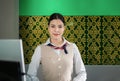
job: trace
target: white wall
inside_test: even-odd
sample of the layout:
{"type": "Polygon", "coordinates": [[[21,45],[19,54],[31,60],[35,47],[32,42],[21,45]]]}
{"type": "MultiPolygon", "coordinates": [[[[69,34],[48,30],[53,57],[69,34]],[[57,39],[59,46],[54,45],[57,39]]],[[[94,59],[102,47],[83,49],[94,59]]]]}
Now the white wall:
{"type": "Polygon", "coordinates": [[[0,0],[0,39],[15,39],[19,38],[19,0],[0,0]]]}

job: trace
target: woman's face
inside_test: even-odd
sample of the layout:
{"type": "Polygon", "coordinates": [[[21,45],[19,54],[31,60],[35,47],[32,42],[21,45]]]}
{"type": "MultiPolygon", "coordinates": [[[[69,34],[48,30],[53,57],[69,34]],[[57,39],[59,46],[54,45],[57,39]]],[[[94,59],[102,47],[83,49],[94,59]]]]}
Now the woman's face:
{"type": "Polygon", "coordinates": [[[50,36],[51,39],[59,39],[57,40],[61,39],[65,29],[63,22],[59,19],[54,19],[51,21],[50,22],[48,29],[50,36]]]}

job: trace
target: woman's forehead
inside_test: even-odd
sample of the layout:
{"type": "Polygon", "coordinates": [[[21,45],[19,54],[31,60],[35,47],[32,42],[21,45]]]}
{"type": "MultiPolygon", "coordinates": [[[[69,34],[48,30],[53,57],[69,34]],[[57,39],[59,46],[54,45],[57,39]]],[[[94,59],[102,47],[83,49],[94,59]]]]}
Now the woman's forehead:
{"type": "Polygon", "coordinates": [[[59,19],[54,19],[50,21],[50,24],[63,24],[63,22],[59,19]]]}

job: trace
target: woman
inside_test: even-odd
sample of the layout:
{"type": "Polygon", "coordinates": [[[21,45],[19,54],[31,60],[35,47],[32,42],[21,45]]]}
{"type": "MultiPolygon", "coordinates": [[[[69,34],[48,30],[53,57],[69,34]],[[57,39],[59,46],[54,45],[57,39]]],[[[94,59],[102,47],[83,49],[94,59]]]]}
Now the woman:
{"type": "Polygon", "coordinates": [[[65,28],[65,23],[64,18],[61,14],[57,13],[53,13],[50,17],[48,23],[48,29],[50,37],[46,42],[46,43],[39,45],[35,50],[34,54],[33,54],[31,62],[28,69],[28,73],[30,77],[26,77],[33,80],[34,81],[39,81],[37,77],[37,71],[39,67],[40,63],[42,67],[42,73],[41,73],[43,76],[43,81],[86,81],[86,76],[87,76],[85,67],[82,60],[81,56],[77,47],[75,44],[68,41],[63,37],[63,35],[65,28]]]}

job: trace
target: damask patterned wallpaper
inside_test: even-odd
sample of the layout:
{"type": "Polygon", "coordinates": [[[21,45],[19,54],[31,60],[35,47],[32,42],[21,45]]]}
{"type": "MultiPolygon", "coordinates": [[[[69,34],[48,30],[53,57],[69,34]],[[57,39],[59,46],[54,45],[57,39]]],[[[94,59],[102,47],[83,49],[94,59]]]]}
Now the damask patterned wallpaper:
{"type": "MultiPolygon", "coordinates": [[[[120,65],[120,16],[65,16],[66,24],[66,30],[64,34],[64,37],[68,40],[75,43],[78,47],[84,62],[87,65],[120,65]]],[[[19,24],[20,22],[19,29],[19,36],[23,41],[25,59],[25,63],[29,63],[31,60],[31,58],[36,47],[38,45],[45,42],[49,36],[47,29],[47,21],[49,16],[20,16],[19,19],[19,24]]]]}

